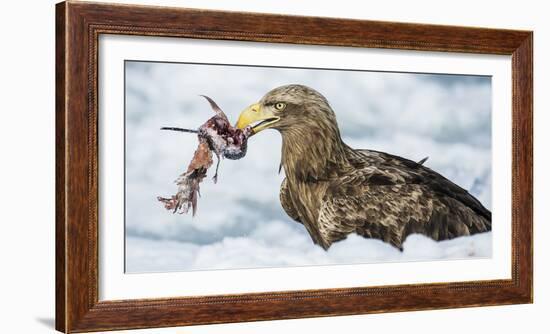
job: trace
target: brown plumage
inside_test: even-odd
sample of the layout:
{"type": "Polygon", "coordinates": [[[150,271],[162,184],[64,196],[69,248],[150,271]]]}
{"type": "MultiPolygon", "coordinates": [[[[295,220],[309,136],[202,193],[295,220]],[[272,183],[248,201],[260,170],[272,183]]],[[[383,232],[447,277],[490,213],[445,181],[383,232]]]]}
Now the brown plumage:
{"type": "Polygon", "coordinates": [[[353,149],[342,142],[335,115],[328,102],[321,94],[308,87],[300,85],[287,85],[272,90],[263,97],[260,102],[251,106],[241,114],[237,126],[241,128],[253,124],[255,133],[267,128],[277,129],[282,134],[282,152],[281,165],[284,169],[286,177],[281,185],[280,200],[283,208],[292,219],[304,225],[315,244],[327,249],[335,242],[346,238],[352,232],[368,238],[380,239],[401,249],[403,242],[410,233],[420,233],[437,240],[444,240],[491,230],[491,213],[475,198],[465,190],[434,171],[422,165],[425,159],[419,163],[383,152],[353,149]]]}

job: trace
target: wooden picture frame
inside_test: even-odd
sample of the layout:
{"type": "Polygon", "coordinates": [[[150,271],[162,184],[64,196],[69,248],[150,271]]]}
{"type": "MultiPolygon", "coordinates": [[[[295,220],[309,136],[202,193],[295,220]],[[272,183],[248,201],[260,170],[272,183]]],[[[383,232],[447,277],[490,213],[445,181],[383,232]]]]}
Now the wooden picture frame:
{"type": "Polygon", "coordinates": [[[526,303],[533,301],[532,197],[533,177],[532,105],[533,101],[533,32],[522,31],[431,25],[216,11],[191,9],[106,4],[67,1],[57,5],[56,10],[56,329],[65,332],[78,332],[295,318],[526,303]],[[364,287],[176,298],[106,301],[98,299],[98,71],[98,39],[101,34],[156,36],[221,40],[232,40],[392,49],[510,55],[512,59],[512,234],[512,279],[370,287],[364,287]]]}

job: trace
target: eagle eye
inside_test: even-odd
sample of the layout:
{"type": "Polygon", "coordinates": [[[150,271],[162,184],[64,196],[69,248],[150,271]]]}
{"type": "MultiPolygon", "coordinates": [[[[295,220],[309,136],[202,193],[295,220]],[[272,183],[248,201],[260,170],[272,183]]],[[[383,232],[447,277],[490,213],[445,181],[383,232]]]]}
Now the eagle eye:
{"type": "Polygon", "coordinates": [[[285,109],[286,105],[285,103],[280,102],[278,103],[277,103],[274,105],[276,110],[281,111],[284,109],[285,109]]]}

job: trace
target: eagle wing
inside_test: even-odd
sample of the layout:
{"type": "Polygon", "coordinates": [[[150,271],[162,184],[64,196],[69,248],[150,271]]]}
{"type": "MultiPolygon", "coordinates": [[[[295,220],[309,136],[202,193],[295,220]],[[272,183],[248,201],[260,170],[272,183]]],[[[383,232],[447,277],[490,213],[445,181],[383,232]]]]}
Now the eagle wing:
{"type": "Polygon", "coordinates": [[[413,161],[381,152],[366,150],[358,150],[348,157],[354,168],[343,172],[333,179],[323,198],[319,212],[318,221],[319,230],[325,241],[324,247],[328,248],[332,242],[344,239],[350,233],[356,233],[365,237],[381,239],[401,249],[405,237],[412,233],[421,233],[438,241],[491,230],[491,213],[476,199],[465,190],[432,170],[413,161]]]}

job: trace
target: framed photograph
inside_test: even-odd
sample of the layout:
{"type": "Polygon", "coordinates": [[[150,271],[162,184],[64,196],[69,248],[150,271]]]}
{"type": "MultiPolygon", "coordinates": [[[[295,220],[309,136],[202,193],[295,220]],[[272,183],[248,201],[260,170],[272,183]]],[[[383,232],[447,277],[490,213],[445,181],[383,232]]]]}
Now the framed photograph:
{"type": "Polygon", "coordinates": [[[56,6],[56,329],[65,332],[96,331],[509,304],[532,303],[532,92],[532,31],[507,30],[125,5],[67,1],[56,6]]]}

